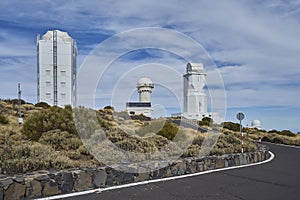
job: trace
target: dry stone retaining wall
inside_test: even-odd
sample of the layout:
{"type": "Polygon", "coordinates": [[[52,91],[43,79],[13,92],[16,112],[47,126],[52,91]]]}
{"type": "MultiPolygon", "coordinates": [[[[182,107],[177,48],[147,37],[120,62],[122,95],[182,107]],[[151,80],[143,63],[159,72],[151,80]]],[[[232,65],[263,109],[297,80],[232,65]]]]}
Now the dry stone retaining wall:
{"type": "MultiPolygon", "coordinates": [[[[88,168],[84,169],[73,169],[57,171],[53,170],[44,170],[22,175],[16,175],[12,176],[0,175],[0,200],[30,199],[74,192],[77,191],[82,191],[91,189],[123,184],[161,178],[193,173],[220,168],[242,165],[259,162],[268,159],[270,156],[266,150],[261,151],[241,154],[234,154],[219,156],[212,156],[201,158],[186,158],[178,160],[174,162],[170,162],[162,168],[148,173],[145,166],[131,165],[137,173],[131,173],[119,171],[109,167],[104,167],[93,169],[88,168]]],[[[159,166],[161,163],[157,161],[156,165],[159,166]]]]}

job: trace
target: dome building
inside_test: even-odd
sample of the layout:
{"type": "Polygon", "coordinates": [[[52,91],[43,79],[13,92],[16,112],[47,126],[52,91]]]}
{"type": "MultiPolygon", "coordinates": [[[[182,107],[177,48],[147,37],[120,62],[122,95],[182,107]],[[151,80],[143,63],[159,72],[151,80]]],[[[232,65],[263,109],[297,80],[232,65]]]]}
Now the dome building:
{"type": "Polygon", "coordinates": [[[256,119],[251,122],[251,127],[254,128],[261,129],[261,122],[258,120],[256,119]]]}
{"type": "Polygon", "coordinates": [[[139,94],[139,102],[127,102],[126,105],[126,109],[129,115],[139,115],[143,114],[144,116],[151,117],[152,112],[151,101],[151,94],[154,87],[154,85],[151,79],[146,77],[143,77],[139,79],[139,80],[136,87],[139,94]]]}

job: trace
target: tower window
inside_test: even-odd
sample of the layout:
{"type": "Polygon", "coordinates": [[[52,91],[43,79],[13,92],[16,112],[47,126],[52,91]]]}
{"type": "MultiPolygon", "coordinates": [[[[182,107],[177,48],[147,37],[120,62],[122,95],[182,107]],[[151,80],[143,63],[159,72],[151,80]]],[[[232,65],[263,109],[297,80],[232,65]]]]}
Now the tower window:
{"type": "Polygon", "coordinates": [[[51,74],[51,70],[45,70],[47,76],[50,76],[51,74]]]}
{"type": "Polygon", "coordinates": [[[51,86],[51,82],[49,81],[46,82],[46,87],[50,87],[51,86]]]}
{"type": "Polygon", "coordinates": [[[65,99],[66,95],[65,93],[61,93],[61,98],[64,99],[65,99]]]}
{"type": "Polygon", "coordinates": [[[46,98],[49,99],[50,99],[51,95],[51,93],[46,93],[46,98]]]}
{"type": "Polygon", "coordinates": [[[63,89],[66,85],[66,82],[61,82],[61,86],[63,89]]]}
{"type": "Polygon", "coordinates": [[[66,75],[66,71],[62,70],[61,72],[61,76],[65,76],[66,75]]]}

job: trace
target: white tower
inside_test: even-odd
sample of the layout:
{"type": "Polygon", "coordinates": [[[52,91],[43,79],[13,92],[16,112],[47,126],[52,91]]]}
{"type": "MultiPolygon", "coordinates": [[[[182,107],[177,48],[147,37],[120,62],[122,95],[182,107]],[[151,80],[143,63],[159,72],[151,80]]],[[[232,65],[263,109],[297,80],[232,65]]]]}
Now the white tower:
{"type": "Polygon", "coordinates": [[[184,113],[187,113],[190,117],[195,118],[199,118],[201,113],[207,113],[207,99],[204,88],[206,83],[206,73],[204,72],[203,65],[202,63],[188,63],[186,69],[186,73],[184,76],[184,113]]]}
{"type": "Polygon", "coordinates": [[[136,86],[139,94],[139,102],[127,102],[126,105],[126,109],[129,115],[143,115],[151,118],[152,113],[151,100],[151,94],[154,87],[154,85],[150,78],[144,77],[142,78],[140,78],[136,86]]]}
{"type": "Polygon", "coordinates": [[[38,102],[45,102],[50,105],[54,105],[61,106],[67,105],[76,106],[76,68],[77,48],[76,43],[68,34],[68,33],[57,30],[51,30],[42,36],[42,40],[38,35],[37,40],[37,74],[38,102]]]}
{"type": "Polygon", "coordinates": [[[150,78],[144,77],[142,78],[140,78],[137,84],[137,88],[139,95],[139,102],[151,102],[151,96],[152,90],[154,87],[154,85],[150,78]]]}

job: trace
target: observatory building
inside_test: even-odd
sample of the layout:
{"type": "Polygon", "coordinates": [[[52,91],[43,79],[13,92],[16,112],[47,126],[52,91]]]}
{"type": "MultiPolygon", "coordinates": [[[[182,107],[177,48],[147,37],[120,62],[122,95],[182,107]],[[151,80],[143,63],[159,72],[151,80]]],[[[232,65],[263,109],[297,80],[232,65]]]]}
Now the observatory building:
{"type": "Polygon", "coordinates": [[[251,127],[253,128],[257,128],[259,131],[261,128],[261,122],[260,121],[256,119],[257,120],[253,120],[251,123],[251,127]]]}
{"type": "Polygon", "coordinates": [[[76,106],[76,69],[77,47],[75,41],[69,36],[67,32],[63,32],[58,30],[51,30],[42,36],[42,39],[38,34],[37,41],[37,86],[38,102],[45,102],[50,105],[61,106],[67,105],[76,106]]]}
{"type": "Polygon", "coordinates": [[[151,94],[154,87],[154,85],[150,78],[144,77],[142,78],[140,78],[137,84],[137,90],[139,94],[139,102],[127,102],[126,105],[126,109],[130,116],[131,115],[139,115],[143,114],[144,116],[151,117],[152,112],[151,103],[151,94]]]}
{"type": "Polygon", "coordinates": [[[188,63],[186,67],[186,73],[187,74],[183,75],[184,81],[184,92],[183,100],[184,98],[183,107],[183,113],[176,114],[172,114],[173,117],[181,116],[187,119],[196,120],[201,120],[205,117],[209,117],[213,119],[214,123],[222,123],[221,119],[218,113],[210,112],[207,111],[207,98],[205,90],[206,82],[206,74],[202,63],[188,63]]]}

